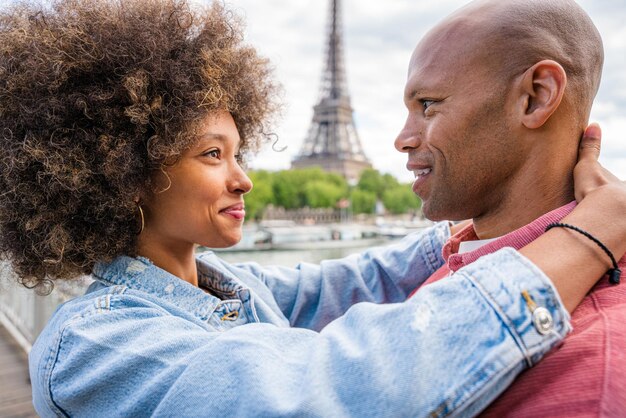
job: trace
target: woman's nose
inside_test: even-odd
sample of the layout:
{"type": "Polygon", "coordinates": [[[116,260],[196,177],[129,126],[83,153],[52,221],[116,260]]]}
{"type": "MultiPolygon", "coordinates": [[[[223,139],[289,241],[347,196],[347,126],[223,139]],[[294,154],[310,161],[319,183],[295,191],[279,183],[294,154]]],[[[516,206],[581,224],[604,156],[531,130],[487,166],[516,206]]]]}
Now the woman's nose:
{"type": "Polygon", "coordinates": [[[229,183],[229,190],[233,193],[241,194],[245,194],[251,191],[253,187],[253,184],[251,180],[247,175],[239,163],[235,162],[233,167],[233,171],[231,175],[231,180],[229,183]]]}

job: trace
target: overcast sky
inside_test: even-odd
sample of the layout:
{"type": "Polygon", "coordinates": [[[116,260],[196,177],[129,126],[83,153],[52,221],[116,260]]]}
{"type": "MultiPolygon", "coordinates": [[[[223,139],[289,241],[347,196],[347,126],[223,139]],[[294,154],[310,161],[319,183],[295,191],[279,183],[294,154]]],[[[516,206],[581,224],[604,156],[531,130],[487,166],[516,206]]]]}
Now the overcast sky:
{"type": "MultiPolygon", "coordinates": [[[[442,18],[469,1],[463,0],[384,0],[343,0],[344,41],[347,75],[357,129],[366,153],[377,169],[394,175],[403,181],[412,181],[412,174],[405,170],[406,157],[394,149],[393,140],[407,117],[402,98],[408,62],[413,48],[424,33],[442,18]]],[[[273,62],[277,76],[285,90],[285,114],[277,129],[281,146],[288,146],[286,151],[279,153],[268,150],[262,152],[253,164],[253,168],[281,169],[289,168],[291,159],[297,153],[309,127],[313,106],[317,100],[323,60],[328,0],[226,0],[247,22],[246,36],[248,41],[273,62]]],[[[580,0],[579,4],[589,13],[603,37],[606,55],[602,82],[592,113],[592,120],[600,122],[603,129],[602,163],[621,178],[626,180],[626,0],[580,0]]]]}

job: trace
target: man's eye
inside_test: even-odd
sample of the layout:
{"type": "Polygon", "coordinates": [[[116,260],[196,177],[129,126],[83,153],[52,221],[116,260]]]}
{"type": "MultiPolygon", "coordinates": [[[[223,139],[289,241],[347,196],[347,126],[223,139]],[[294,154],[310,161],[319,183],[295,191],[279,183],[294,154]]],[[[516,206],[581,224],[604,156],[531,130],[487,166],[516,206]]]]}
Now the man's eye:
{"type": "Polygon", "coordinates": [[[421,101],[423,108],[423,110],[427,110],[431,105],[435,103],[435,101],[434,100],[424,99],[422,100],[421,101]]]}

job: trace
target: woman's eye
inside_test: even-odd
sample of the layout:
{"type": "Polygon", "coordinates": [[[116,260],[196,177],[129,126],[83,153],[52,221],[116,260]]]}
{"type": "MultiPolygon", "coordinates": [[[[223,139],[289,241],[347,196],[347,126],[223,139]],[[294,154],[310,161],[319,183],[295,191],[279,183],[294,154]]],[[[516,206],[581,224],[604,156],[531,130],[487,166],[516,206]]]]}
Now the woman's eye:
{"type": "Polygon", "coordinates": [[[204,154],[204,155],[208,157],[213,158],[219,159],[220,157],[220,151],[217,149],[213,149],[208,151],[204,154]]]}

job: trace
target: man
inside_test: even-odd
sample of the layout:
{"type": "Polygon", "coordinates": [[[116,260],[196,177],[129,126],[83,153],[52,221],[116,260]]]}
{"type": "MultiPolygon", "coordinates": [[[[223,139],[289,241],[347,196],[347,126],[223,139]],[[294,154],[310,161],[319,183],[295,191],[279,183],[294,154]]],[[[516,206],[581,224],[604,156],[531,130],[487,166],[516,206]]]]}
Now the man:
{"type": "MultiPolygon", "coordinates": [[[[449,16],[426,35],[416,48],[410,61],[404,101],[409,111],[406,123],[395,142],[397,149],[408,154],[407,168],[415,173],[414,192],[422,198],[424,214],[432,220],[472,218],[472,223],[451,239],[444,248],[445,265],[425,283],[434,282],[483,256],[506,246],[521,248],[541,235],[549,223],[558,221],[572,210],[574,197],[571,174],[576,161],[579,138],[588,121],[593,99],[599,86],[603,57],[602,41],[596,28],[583,10],[572,0],[486,0],[473,2],[449,16]]],[[[604,277],[572,315],[574,331],[561,346],[535,367],[527,371],[485,412],[485,416],[624,416],[626,412],[626,356],[626,286],[610,286],[604,277]]],[[[621,266],[624,273],[626,259],[622,259],[621,266]]]]}

